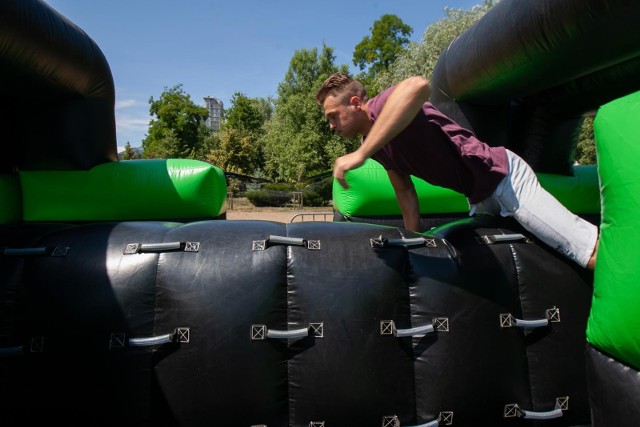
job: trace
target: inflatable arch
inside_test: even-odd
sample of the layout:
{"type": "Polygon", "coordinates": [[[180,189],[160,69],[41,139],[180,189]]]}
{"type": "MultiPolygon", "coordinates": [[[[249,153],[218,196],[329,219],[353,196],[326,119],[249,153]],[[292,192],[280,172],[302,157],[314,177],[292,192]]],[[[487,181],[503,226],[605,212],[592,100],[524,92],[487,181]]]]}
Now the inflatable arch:
{"type": "Polygon", "coordinates": [[[67,425],[232,426],[466,426],[477,425],[632,426],[639,420],[638,269],[632,254],[639,226],[635,214],[639,193],[632,164],[637,148],[640,81],[633,77],[640,58],[640,36],[632,31],[640,11],[635,1],[557,0],[529,1],[503,0],[444,52],[433,75],[434,103],[493,144],[509,145],[535,167],[545,185],[570,209],[601,224],[601,250],[595,275],[572,265],[507,219],[463,218],[466,206],[460,195],[419,183],[420,197],[434,201],[424,213],[424,233],[411,233],[396,225],[398,211],[387,183],[374,161],[349,174],[351,192],[334,191],[337,222],[282,223],[226,220],[224,172],[206,163],[184,160],[117,161],[113,111],[114,89],[107,61],[89,36],[40,0],[1,0],[0,50],[3,145],[6,154],[0,161],[0,358],[0,425],[61,422],[67,425]],[[570,163],[582,114],[596,110],[597,167],[575,167],[570,163]],[[43,121],[33,125],[30,110],[36,102],[44,107],[43,121]]]}

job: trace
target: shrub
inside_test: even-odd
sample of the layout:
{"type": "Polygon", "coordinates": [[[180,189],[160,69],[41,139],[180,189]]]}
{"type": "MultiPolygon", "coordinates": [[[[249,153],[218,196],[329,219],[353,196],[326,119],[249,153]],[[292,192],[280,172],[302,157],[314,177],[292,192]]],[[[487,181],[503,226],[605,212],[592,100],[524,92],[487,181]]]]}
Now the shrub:
{"type": "Polygon", "coordinates": [[[303,206],[314,207],[322,206],[323,202],[322,198],[318,193],[313,190],[309,189],[305,189],[303,193],[303,206]]]}
{"type": "Polygon", "coordinates": [[[299,185],[295,183],[285,183],[282,182],[278,183],[266,183],[262,185],[262,189],[267,190],[277,191],[284,192],[289,192],[298,191],[299,185]]]}
{"type": "Polygon", "coordinates": [[[283,207],[290,203],[291,203],[292,195],[290,192],[269,190],[259,190],[255,191],[249,191],[244,194],[252,204],[257,207],[283,207]]]}
{"type": "Polygon", "coordinates": [[[309,185],[303,191],[303,202],[305,206],[324,206],[329,204],[332,199],[333,177],[331,176],[309,185]]]}
{"type": "Polygon", "coordinates": [[[227,182],[227,190],[231,192],[233,192],[234,196],[238,197],[242,195],[247,189],[246,183],[241,180],[236,178],[229,178],[227,182]]]}

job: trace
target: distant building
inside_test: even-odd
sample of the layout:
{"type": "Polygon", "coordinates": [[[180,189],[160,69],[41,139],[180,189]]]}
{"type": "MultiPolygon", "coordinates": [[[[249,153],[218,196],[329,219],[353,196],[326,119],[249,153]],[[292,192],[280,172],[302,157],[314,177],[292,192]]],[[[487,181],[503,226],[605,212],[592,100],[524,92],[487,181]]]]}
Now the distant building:
{"type": "Polygon", "coordinates": [[[223,102],[213,97],[204,97],[205,105],[208,111],[208,117],[206,121],[207,127],[214,131],[218,131],[222,123],[223,115],[223,102]]]}

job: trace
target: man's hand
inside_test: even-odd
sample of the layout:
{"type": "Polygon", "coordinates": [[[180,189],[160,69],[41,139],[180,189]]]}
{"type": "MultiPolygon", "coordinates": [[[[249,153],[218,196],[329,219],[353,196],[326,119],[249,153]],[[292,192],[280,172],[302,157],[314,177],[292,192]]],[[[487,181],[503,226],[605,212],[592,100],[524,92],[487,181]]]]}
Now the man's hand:
{"type": "Polygon", "coordinates": [[[364,163],[367,158],[363,156],[357,151],[348,154],[343,156],[337,159],[334,166],[333,175],[338,181],[344,189],[348,189],[349,187],[346,181],[345,177],[345,173],[350,170],[356,169],[364,163]]]}

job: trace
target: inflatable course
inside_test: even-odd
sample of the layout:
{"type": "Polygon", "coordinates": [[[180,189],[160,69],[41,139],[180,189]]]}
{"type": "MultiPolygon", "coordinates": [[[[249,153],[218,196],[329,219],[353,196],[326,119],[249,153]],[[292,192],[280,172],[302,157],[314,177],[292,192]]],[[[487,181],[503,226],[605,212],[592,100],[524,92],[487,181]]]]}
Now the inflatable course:
{"type": "Polygon", "coordinates": [[[508,146],[532,164],[543,184],[571,210],[601,226],[601,238],[596,273],[580,269],[506,218],[469,217],[463,196],[416,181],[422,202],[424,233],[408,232],[398,223],[399,211],[382,167],[372,161],[348,175],[350,191],[334,188],[335,222],[226,221],[226,185],[223,171],[203,162],[176,159],[117,161],[113,83],[108,63],[91,38],[41,0],[0,0],[0,85],[3,154],[0,167],[0,426],[53,423],[76,426],[488,426],[636,426],[640,417],[640,311],[640,271],[634,255],[640,229],[637,214],[640,197],[637,167],[640,103],[640,33],[635,32],[640,5],[631,0],[503,0],[443,52],[433,76],[433,102],[490,143],[508,146]],[[582,116],[594,113],[598,166],[574,166],[572,160],[582,116]]]}

